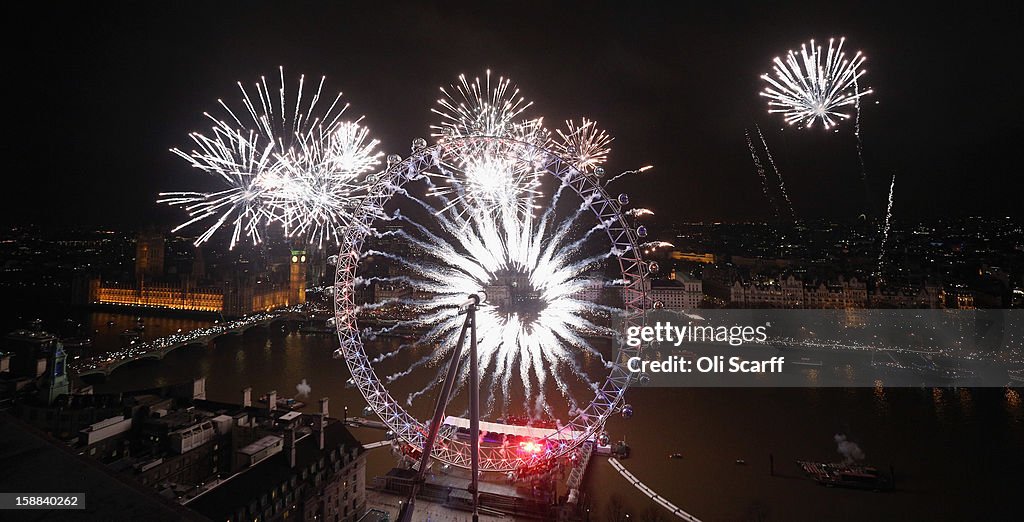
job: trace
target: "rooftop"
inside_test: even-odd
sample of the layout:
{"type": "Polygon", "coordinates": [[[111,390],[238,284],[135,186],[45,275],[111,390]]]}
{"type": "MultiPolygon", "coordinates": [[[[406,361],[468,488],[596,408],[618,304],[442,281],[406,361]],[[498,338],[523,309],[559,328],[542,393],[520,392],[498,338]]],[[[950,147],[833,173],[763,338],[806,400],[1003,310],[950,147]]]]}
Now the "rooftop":
{"type": "Polygon", "coordinates": [[[37,519],[57,520],[65,517],[86,520],[204,521],[206,518],[160,496],[145,486],[117,477],[101,463],[76,454],[70,449],[50,441],[44,434],[3,413],[0,413],[0,467],[4,472],[0,477],[0,491],[57,492],[81,492],[85,494],[85,509],[74,511],[33,511],[37,519]]]}
{"type": "Polygon", "coordinates": [[[186,505],[216,521],[231,518],[240,507],[246,506],[259,495],[279,486],[312,464],[337,449],[344,453],[354,448],[361,453],[362,446],[340,421],[330,419],[324,430],[324,451],[319,450],[317,437],[313,434],[299,438],[296,442],[295,468],[289,467],[289,456],[287,450],[276,454],[229,478],[221,485],[197,497],[186,505]]]}

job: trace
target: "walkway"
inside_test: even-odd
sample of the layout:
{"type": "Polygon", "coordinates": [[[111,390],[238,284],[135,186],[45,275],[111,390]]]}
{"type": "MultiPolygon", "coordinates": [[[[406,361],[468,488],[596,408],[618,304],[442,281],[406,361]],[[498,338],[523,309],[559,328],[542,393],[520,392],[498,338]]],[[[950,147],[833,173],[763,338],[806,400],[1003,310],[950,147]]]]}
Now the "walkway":
{"type": "Polygon", "coordinates": [[[610,458],[609,462],[624,478],[652,500],[660,505],[678,517],[689,522],[701,522],[698,518],[694,517],[655,492],[636,478],[632,473],[625,469],[619,461],[615,458],[610,458]]]}

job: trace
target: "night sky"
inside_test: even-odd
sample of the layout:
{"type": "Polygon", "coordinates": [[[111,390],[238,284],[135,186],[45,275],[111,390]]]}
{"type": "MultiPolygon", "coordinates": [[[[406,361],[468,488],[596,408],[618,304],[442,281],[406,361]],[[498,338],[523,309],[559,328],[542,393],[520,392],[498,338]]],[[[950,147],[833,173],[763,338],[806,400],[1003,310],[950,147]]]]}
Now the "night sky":
{"type": "Polygon", "coordinates": [[[168,225],[181,215],[154,203],[157,191],[211,188],[209,181],[167,150],[190,145],[186,133],[208,128],[201,113],[215,110],[217,98],[238,102],[237,80],[249,85],[283,65],[288,79],[326,75],[329,89],[344,92],[353,116],[362,115],[387,152],[408,153],[412,138],[427,137],[439,86],[452,83],[458,74],[479,75],[487,68],[513,78],[551,128],[567,118],[590,117],[616,137],[608,170],[613,173],[651,163],[656,170],[618,185],[634,202],[654,209],[662,220],[731,221],[772,217],[744,140],[744,129],[761,124],[800,217],[853,217],[868,207],[877,215],[884,202],[889,175],[896,172],[896,217],[911,218],[972,214],[1021,216],[1019,152],[1024,134],[1019,30],[1023,19],[1021,4],[1008,2],[962,10],[941,6],[818,2],[795,7],[693,7],[671,10],[628,3],[567,5],[486,3],[368,8],[390,2],[280,2],[276,7],[250,2],[155,2],[99,6],[81,2],[71,6],[33,3],[27,16],[6,16],[8,134],[4,223],[168,225]],[[872,200],[865,204],[851,122],[842,123],[839,131],[783,129],[780,115],[767,115],[759,75],[769,71],[772,58],[807,40],[846,35],[848,51],[864,50],[868,54],[866,84],[876,90],[865,101],[861,122],[872,200]]]}

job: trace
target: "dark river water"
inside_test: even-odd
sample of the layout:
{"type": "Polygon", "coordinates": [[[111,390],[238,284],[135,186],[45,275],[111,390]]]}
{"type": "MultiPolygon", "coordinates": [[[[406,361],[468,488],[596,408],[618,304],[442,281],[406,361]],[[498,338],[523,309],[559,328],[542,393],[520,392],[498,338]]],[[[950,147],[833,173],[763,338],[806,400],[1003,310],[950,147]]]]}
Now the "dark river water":
{"type": "MultiPolygon", "coordinates": [[[[613,440],[626,439],[633,456],[621,462],[640,480],[672,502],[702,520],[1020,520],[1020,494],[1024,480],[1024,408],[1020,389],[880,388],[759,388],[634,388],[627,395],[636,412],[631,419],[614,418],[607,426],[613,440]],[[833,436],[842,433],[862,447],[866,462],[895,473],[896,491],[878,492],[825,488],[802,476],[794,460],[838,461],[840,457],[833,436]],[[769,474],[769,456],[774,455],[775,477],[769,474]]],[[[280,396],[298,396],[298,385],[304,380],[312,388],[307,409],[315,408],[317,398],[329,397],[332,416],[361,415],[365,404],[358,391],[345,385],[349,375],[344,361],[332,357],[337,338],[275,327],[221,338],[207,347],[189,347],[171,353],[162,361],[144,361],[123,366],[95,386],[97,392],[123,391],[182,382],[204,376],[209,399],[240,402],[242,388],[252,386],[254,397],[275,389],[280,396]]],[[[605,520],[609,504],[622,504],[635,520],[643,520],[652,503],[622,478],[603,457],[594,457],[586,484],[594,520],[605,520]]],[[[82,316],[96,340],[95,352],[123,342],[119,333],[135,324],[133,315],[95,313],[82,316]]],[[[202,320],[154,317],[146,318],[146,338],[210,323],[202,320]]],[[[394,462],[385,448],[371,452],[370,474],[384,473],[394,462]]],[[[355,432],[365,444],[383,439],[382,432],[368,429],[355,432]]],[[[674,520],[666,511],[660,511],[663,520],[674,520]]]]}

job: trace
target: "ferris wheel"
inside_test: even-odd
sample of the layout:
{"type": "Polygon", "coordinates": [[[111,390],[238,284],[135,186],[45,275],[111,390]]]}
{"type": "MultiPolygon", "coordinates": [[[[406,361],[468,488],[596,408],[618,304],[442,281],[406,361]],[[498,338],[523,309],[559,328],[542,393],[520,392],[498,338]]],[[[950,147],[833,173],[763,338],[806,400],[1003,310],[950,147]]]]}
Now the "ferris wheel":
{"type": "MultiPolygon", "coordinates": [[[[342,355],[369,408],[406,444],[421,451],[429,435],[425,414],[413,414],[412,405],[437,393],[443,363],[455,345],[462,324],[459,305],[470,295],[487,295],[476,317],[480,338],[479,367],[489,410],[496,419],[481,430],[504,432],[506,436],[480,440],[480,471],[512,471],[564,456],[603,431],[606,420],[624,407],[624,393],[633,378],[625,364],[642,349],[627,346],[616,333],[644,323],[645,280],[658,266],[641,260],[636,238],[646,236],[646,228],[629,223],[627,194],[611,197],[603,184],[604,168],[580,161],[572,147],[559,150],[523,136],[486,136],[448,131],[431,147],[422,138],[414,141],[410,157],[388,156],[388,168],[370,180],[374,185],[343,240],[336,260],[335,317],[342,355]],[[499,428],[510,424],[509,405],[521,396],[526,416],[566,414],[567,420],[549,422],[544,429],[499,428]],[[599,304],[593,293],[596,266],[615,273],[600,287],[620,298],[614,307],[599,304]],[[402,334],[388,348],[369,348],[386,335],[402,334]],[[577,359],[583,357],[602,374],[599,378],[589,377],[577,359]],[[390,270],[374,272],[371,264],[383,258],[390,270]],[[424,383],[418,390],[399,386],[406,379],[424,383]],[[605,353],[593,346],[595,338],[605,340],[605,353]],[[367,285],[379,290],[368,299],[367,285]],[[575,387],[565,375],[578,377],[575,387]]],[[[440,426],[431,456],[448,464],[469,468],[472,445],[458,417],[451,416],[440,426]]],[[[455,385],[456,391],[468,383],[468,364],[460,364],[455,385]]]]}

